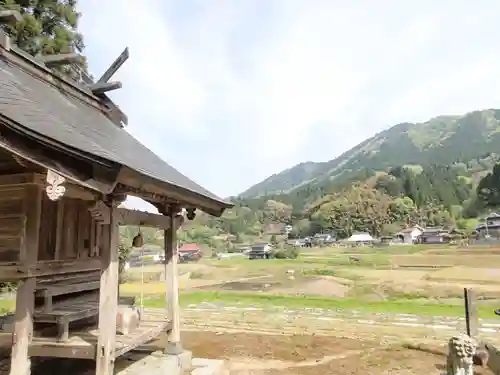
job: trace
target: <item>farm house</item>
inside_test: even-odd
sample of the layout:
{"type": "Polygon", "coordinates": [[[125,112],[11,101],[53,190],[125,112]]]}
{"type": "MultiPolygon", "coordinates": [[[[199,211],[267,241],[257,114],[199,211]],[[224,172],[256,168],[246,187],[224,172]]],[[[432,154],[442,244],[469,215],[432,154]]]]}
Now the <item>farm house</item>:
{"type": "Polygon", "coordinates": [[[363,245],[370,244],[373,242],[373,238],[369,233],[361,232],[359,233],[354,233],[346,240],[347,242],[352,244],[363,245]]]}
{"type": "Polygon", "coordinates": [[[4,344],[12,345],[11,374],[30,374],[30,357],[82,358],[96,360],[96,375],[109,375],[113,373],[115,358],[143,344],[163,332],[168,332],[169,341],[166,353],[177,354],[182,351],[178,299],[176,232],[186,218],[193,219],[197,209],[219,217],[231,205],[193,182],[162,160],[125,131],[126,116],[106,95],[107,91],[121,87],[121,83],[108,81],[124,60],[117,60],[96,83],[85,76],[80,82],[67,79],[48,68],[70,63],[76,54],[31,57],[12,44],[7,36],[1,31],[0,45],[0,280],[18,283],[15,317],[12,334],[1,336],[4,344]],[[127,334],[117,334],[118,288],[118,229],[120,225],[133,225],[158,228],[164,230],[165,268],[167,291],[167,304],[164,310],[145,310],[137,327],[127,334]],[[137,196],[154,205],[160,214],[154,214],[118,208],[128,195],[137,196]],[[73,325],[94,317],[97,326],[73,325]]]}

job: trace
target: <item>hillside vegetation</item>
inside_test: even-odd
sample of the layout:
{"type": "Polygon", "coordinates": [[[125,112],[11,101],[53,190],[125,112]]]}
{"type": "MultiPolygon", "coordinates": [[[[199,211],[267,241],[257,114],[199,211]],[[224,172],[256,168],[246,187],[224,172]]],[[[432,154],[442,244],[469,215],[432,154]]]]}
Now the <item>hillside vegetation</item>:
{"type": "MultiPolygon", "coordinates": [[[[442,116],[421,124],[403,124],[397,125],[363,142],[334,160],[323,163],[303,163],[273,176],[231,200],[236,204],[219,219],[200,213],[195,220],[184,225],[179,237],[182,242],[195,242],[217,250],[232,249],[242,244],[261,240],[278,242],[284,238],[282,230],[285,225],[293,225],[292,236],[305,236],[320,232],[331,232],[343,239],[358,231],[367,231],[375,235],[393,234],[410,225],[454,227],[471,234],[478,222],[476,218],[500,205],[500,166],[495,165],[500,159],[500,110],[474,111],[463,116],[442,116]]],[[[149,233],[150,241],[161,244],[161,233],[149,233]]]]}
{"type": "MultiPolygon", "coordinates": [[[[500,154],[500,110],[491,109],[468,113],[462,116],[440,116],[423,123],[402,123],[383,131],[368,139],[331,161],[316,163],[311,162],[303,163],[276,174],[253,186],[239,196],[246,198],[283,192],[302,191],[314,192],[319,190],[323,192],[333,185],[345,183],[363,173],[371,174],[375,171],[384,171],[392,167],[403,165],[450,165],[458,163],[469,164],[471,170],[480,169],[481,165],[475,165],[491,154],[500,154]]],[[[491,168],[491,164],[485,168],[491,168]]]]}

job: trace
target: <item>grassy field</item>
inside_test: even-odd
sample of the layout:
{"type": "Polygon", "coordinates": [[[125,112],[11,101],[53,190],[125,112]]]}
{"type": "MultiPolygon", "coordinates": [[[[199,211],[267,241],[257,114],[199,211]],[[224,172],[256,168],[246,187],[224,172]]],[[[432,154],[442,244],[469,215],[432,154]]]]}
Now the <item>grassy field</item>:
{"type": "MultiPolygon", "coordinates": [[[[287,375],[338,374],[408,375],[425,373],[434,374],[442,373],[446,363],[446,342],[450,335],[464,330],[463,321],[455,318],[464,316],[463,287],[473,288],[479,297],[478,310],[480,318],[494,318],[493,309],[500,307],[500,249],[487,247],[456,248],[445,246],[395,246],[388,248],[322,248],[304,249],[298,259],[249,260],[242,257],[221,260],[204,259],[197,263],[179,264],[179,279],[183,346],[193,351],[194,356],[225,359],[228,375],[252,374],[257,375],[283,374],[287,375]],[[413,326],[402,314],[415,314],[413,326]],[[354,254],[359,262],[350,260],[354,254]]],[[[166,307],[163,265],[143,268],[132,268],[124,275],[125,283],[120,286],[120,294],[138,296],[143,294],[145,307],[166,307]]],[[[148,344],[157,349],[165,348],[166,337],[162,336],[148,344]]],[[[14,300],[0,300],[0,310],[12,310],[14,300]]],[[[118,368],[128,366],[131,362],[121,357],[116,364],[118,368]]],[[[493,375],[488,369],[476,368],[474,374],[493,375]]],[[[496,344],[497,333],[483,333],[496,344]]]]}
{"type": "MultiPolygon", "coordinates": [[[[464,310],[462,306],[457,304],[448,304],[426,303],[421,300],[398,299],[382,301],[364,301],[361,299],[335,299],[311,296],[297,296],[275,295],[240,293],[232,292],[191,292],[181,294],[180,299],[181,306],[187,306],[204,302],[207,303],[222,303],[229,306],[234,305],[236,300],[238,305],[266,307],[272,306],[277,307],[318,308],[330,309],[363,310],[369,312],[407,313],[423,315],[450,316],[464,316],[464,310]]],[[[160,308],[166,305],[164,297],[150,297],[144,301],[145,307],[151,307],[160,308]]],[[[481,318],[491,318],[495,316],[493,312],[493,307],[486,304],[480,305],[478,311],[481,318]]]]}
{"type": "MultiPolygon", "coordinates": [[[[226,360],[229,375],[251,374],[266,375],[274,374],[303,375],[321,373],[352,374],[436,374],[444,372],[446,361],[446,341],[450,335],[464,330],[463,321],[450,329],[435,328],[447,322],[460,322],[456,317],[464,317],[463,287],[473,288],[478,296],[478,313],[481,318],[494,318],[493,310],[500,306],[500,249],[485,247],[456,248],[445,246],[394,246],[389,248],[320,248],[305,250],[295,260],[249,260],[242,257],[222,260],[205,259],[196,264],[180,264],[180,302],[183,307],[183,342],[195,355],[226,360]],[[398,316],[415,313],[420,321],[434,322],[429,325],[394,324],[379,317],[398,316]],[[332,311],[333,316],[341,316],[340,320],[322,314],[326,311],[332,311]],[[354,254],[360,261],[354,263],[350,258],[354,254]],[[372,319],[377,320],[376,324],[366,324],[372,319]],[[195,306],[205,306],[205,311],[195,306]]],[[[158,275],[162,267],[148,270],[151,281],[142,286],[146,306],[165,307],[165,288],[158,275]]],[[[138,294],[141,289],[136,272],[120,290],[125,294],[138,294]]],[[[474,374],[493,375],[488,369],[476,368],[474,374]]],[[[493,340],[498,336],[493,332],[489,339],[493,340]]]]}
{"type": "MultiPolygon", "coordinates": [[[[500,249],[487,247],[471,247],[462,249],[445,246],[432,247],[416,245],[412,246],[394,246],[387,248],[315,248],[303,251],[298,259],[249,260],[243,257],[239,257],[221,260],[205,259],[195,264],[179,264],[180,276],[181,300],[183,305],[205,302],[220,302],[228,305],[236,304],[355,309],[378,312],[413,313],[429,315],[463,315],[463,287],[473,288],[480,298],[479,310],[482,317],[491,317],[493,308],[500,304],[500,249]],[[351,259],[353,253],[360,261],[355,263],[351,259]]],[[[162,266],[147,268],[146,284],[141,285],[138,281],[138,269],[131,270],[128,282],[121,286],[121,293],[128,295],[137,295],[142,291],[149,305],[162,305],[165,292],[164,282],[160,281],[162,266]]]]}

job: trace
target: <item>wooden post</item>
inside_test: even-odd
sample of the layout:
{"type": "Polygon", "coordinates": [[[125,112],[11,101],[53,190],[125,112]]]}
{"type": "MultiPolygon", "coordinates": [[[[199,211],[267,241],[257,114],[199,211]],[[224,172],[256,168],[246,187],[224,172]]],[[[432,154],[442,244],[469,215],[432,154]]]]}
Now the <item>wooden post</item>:
{"type": "Polygon", "coordinates": [[[181,344],[180,335],[180,315],[179,298],[178,275],[178,259],[177,238],[176,234],[177,228],[174,224],[174,220],[177,213],[173,207],[168,210],[167,214],[169,215],[171,224],[169,229],[164,230],[165,264],[166,301],[169,319],[171,320],[171,330],[168,339],[167,347],[165,349],[165,353],[175,355],[182,353],[183,349],[181,344]]]}
{"type": "Polygon", "coordinates": [[[115,208],[111,207],[109,211],[109,225],[102,225],[102,248],[101,257],[102,267],[100,285],[99,312],[99,320],[98,325],[99,333],[96,357],[96,375],[112,375],[114,370],[117,310],[118,306],[118,252],[119,228],[115,208]]]}
{"type": "Polygon", "coordinates": [[[476,338],[478,334],[478,318],[475,293],[471,289],[465,288],[464,289],[465,312],[466,326],[466,331],[468,336],[472,338],[476,338]]]}
{"type": "MultiPolygon", "coordinates": [[[[30,362],[28,356],[29,345],[33,335],[33,323],[34,295],[36,283],[36,279],[32,277],[24,280],[18,285],[16,299],[16,306],[15,321],[13,335],[13,343],[11,355],[11,375],[23,375],[30,374],[30,362]]],[[[27,185],[24,189],[24,203],[25,225],[24,225],[20,251],[20,261],[26,265],[35,265],[38,259],[39,237],[41,216],[42,196],[42,190],[41,186],[35,185],[27,185]]]]}

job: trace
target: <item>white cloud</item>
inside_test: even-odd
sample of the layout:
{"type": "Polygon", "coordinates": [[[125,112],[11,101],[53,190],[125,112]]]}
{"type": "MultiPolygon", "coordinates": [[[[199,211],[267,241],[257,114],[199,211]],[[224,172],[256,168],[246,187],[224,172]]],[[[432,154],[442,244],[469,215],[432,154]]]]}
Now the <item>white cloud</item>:
{"type": "Polygon", "coordinates": [[[300,161],[331,159],[370,135],[398,122],[422,121],[439,114],[458,113],[499,105],[500,52],[494,48],[500,32],[496,26],[496,15],[500,9],[500,3],[486,0],[479,7],[470,2],[438,3],[428,0],[416,2],[354,0],[348,2],[325,0],[300,0],[182,1],[81,0],[82,30],[86,39],[91,68],[97,74],[104,70],[126,45],[130,46],[131,58],[116,77],[124,82],[124,88],[114,96],[130,117],[130,131],[174,166],[220,195],[235,194],[258,180],[300,161]]]}
{"type": "Polygon", "coordinates": [[[206,99],[204,88],[190,75],[183,55],[179,51],[172,32],[162,17],[160,0],[150,0],[143,2],[130,0],[110,1],[88,0],[82,2],[83,15],[81,25],[89,50],[99,52],[91,55],[90,68],[98,67],[101,71],[115,59],[124,47],[129,46],[131,57],[113,78],[125,81],[125,92],[126,111],[129,115],[131,122],[146,140],[143,122],[148,121],[146,130],[167,132],[171,129],[178,130],[192,134],[204,129],[198,117],[206,99]]]}

